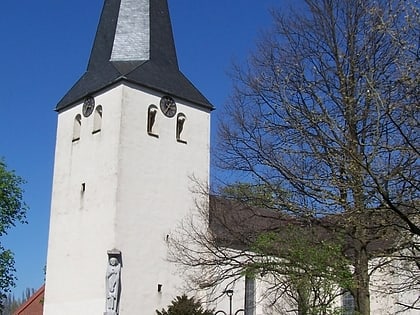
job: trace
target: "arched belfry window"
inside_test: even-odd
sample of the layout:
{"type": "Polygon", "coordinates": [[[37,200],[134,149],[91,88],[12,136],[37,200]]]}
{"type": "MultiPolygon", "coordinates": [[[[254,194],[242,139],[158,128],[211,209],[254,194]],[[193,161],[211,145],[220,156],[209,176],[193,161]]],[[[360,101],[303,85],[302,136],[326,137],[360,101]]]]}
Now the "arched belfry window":
{"type": "Polygon", "coordinates": [[[147,133],[152,136],[158,137],[157,126],[157,116],[158,110],[157,106],[153,105],[151,105],[148,107],[147,126],[147,133]]]}
{"type": "Polygon", "coordinates": [[[96,106],[94,114],[94,122],[92,134],[93,132],[94,134],[100,132],[102,127],[102,120],[103,110],[101,105],[97,105],[99,106],[96,106]]]}
{"type": "Polygon", "coordinates": [[[78,113],[74,119],[73,132],[73,137],[72,141],[74,142],[80,140],[81,128],[81,115],[79,114],[78,113]]]}
{"type": "Polygon", "coordinates": [[[187,143],[183,136],[184,135],[184,131],[186,119],[186,117],[183,113],[179,113],[177,116],[176,131],[176,137],[177,141],[183,143],[187,143]]]}

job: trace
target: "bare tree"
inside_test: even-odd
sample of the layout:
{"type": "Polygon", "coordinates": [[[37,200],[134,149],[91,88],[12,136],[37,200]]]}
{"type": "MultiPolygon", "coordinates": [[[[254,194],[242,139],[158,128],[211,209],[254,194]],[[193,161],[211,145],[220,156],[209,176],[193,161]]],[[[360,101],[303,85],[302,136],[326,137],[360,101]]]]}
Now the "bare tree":
{"type": "Polygon", "coordinates": [[[419,10],[417,1],[391,0],[306,0],[307,10],[284,15],[278,11],[273,13],[275,27],[266,33],[246,65],[236,66],[233,73],[235,87],[219,130],[220,139],[217,151],[218,166],[242,176],[251,185],[268,187],[277,198],[274,209],[286,209],[291,214],[301,217],[319,218],[334,214],[345,214],[345,222],[340,225],[349,238],[349,251],[353,262],[355,287],[352,291],[359,314],[370,314],[369,261],[374,257],[372,249],[380,241],[389,242],[385,251],[374,255],[390,255],[411,246],[417,249],[408,259],[411,269],[418,258],[418,245],[415,240],[420,236],[419,205],[419,142],[420,67],[419,10]],[[283,198],[279,191],[287,191],[283,198]]]}
{"type": "MultiPolygon", "coordinates": [[[[323,235],[319,229],[325,229],[345,239],[341,254],[330,261],[341,262],[343,257],[349,260],[353,271],[351,284],[347,289],[353,294],[357,314],[370,315],[370,279],[373,272],[387,268],[405,282],[397,281],[389,288],[396,292],[418,290],[420,269],[418,263],[420,228],[419,199],[419,142],[420,66],[419,10],[417,0],[305,0],[308,9],[285,14],[273,10],[274,28],[263,35],[256,50],[245,64],[233,68],[234,89],[220,125],[216,159],[217,165],[243,183],[217,189],[215,193],[238,201],[220,207],[226,200],[200,204],[201,216],[185,220],[171,243],[172,259],[189,269],[199,269],[201,273],[191,273],[190,283],[206,287],[228,285],[247,274],[271,273],[269,290],[277,297],[287,296],[302,305],[296,290],[290,291],[291,282],[283,280],[295,272],[286,265],[296,263],[296,259],[277,249],[276,244],[290,242],[280,227],[287,225],[308,227],[312,235],[323,235]],[[272,234],[277,235],[263,251],[257,241],[272,234]]],[[[310,280],[331,276],[318,270],[310,280]]],[[[417,308],[419,300],[401,305],[406,308],[417,308]]],[[[308,264],[301,270],[314,270],[315,264],[308,264]]],[[[322,244],[322,239],[315,239],[315,244],[322,244]]],[[[335,278],[333,282],[340,283],[342,279],[335,278]]]]}

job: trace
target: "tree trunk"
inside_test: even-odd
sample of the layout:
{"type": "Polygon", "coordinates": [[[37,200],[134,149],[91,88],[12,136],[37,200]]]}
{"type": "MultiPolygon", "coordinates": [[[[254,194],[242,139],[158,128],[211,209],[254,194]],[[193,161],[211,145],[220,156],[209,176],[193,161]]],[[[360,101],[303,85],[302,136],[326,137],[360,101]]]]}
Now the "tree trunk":
{"type": "Polygon", "coordinates": [[[298,288],[297,290],[298,296],[298,315],[309,315],[309,308],[310,310],[308,303],[308,294],[306,288],[300,289],[302,288],[298,288]]]}
{"type": "Polygon", "coordinates": [[[366,250],[366,247],[363,247],[355,251],[355,262],[354,266],[355,278],[356,286],[354,290],[355,308],[356,314],[365,315],[370,315],[370,303],[369,282],[368,257],[366,250]]]}

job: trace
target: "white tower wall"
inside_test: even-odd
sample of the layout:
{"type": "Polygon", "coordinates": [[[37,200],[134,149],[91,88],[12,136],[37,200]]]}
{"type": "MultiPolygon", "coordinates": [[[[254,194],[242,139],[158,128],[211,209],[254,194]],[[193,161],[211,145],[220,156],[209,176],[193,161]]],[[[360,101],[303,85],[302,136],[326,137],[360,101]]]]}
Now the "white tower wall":
{"type": "Polygon", "coordinates": [[[153,104],[159,107],[159,101],[163,94],[128,84],[120,84],[94,96],[97,105],[101,105],[103,109],[101,132],[93,133],[94,114],[86,118],[82,116],[80,140],[72,141],[75,116],[82,113],[82,103],[59,114],[58,123],[47,268],[46,291],[44,315],[75,314],[102,314],[105,310],[105,280],[107,261],[107,251],[115,248],[121,251],[122,258],[120,314],[155,314],[155,310],[167,306],[174,297],[180,294],[181,279],[174,273],[174,266],[166,261],[166,238],[187,213],[195,210],[194,195],[190,192],[194,184],[189,178],[193,175],[206,183],[209,175],[209,112],[176,98],[179,113],[185,114],[186,119],[183,136],[186,143],[176,141],[176,117],[166,118],[159,109],[156,117],[157,137],[147,134],[147,118],[149,105],[153,104]],[[158,284],[162,284],[162,291],[158,293],[158,284]]]}

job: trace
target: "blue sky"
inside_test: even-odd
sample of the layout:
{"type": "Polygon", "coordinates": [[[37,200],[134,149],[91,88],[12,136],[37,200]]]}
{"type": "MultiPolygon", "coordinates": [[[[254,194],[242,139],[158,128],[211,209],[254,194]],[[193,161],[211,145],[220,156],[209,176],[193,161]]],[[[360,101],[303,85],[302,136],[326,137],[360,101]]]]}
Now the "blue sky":
{"type": "MultiPolygon", "coordinates": [[[[55,105],[85,71],[102,6],[104,0],[19,0],[3,0],[0,16],[0,59],[1,65],[0,88],[0,112],[2,120],[0,127],[0,157],[4,157],[10,169],[26,179],[24,198],[30,207],[28,215],[28,224],[16,227],[1,241],[15,253],[18,282],[14,291],[18,297],[26,287],[37,288],[43,284],[47,249],[49,216],[56,128],[55,105]]],[[[271,24],[269,9],[275,7],[287,8],[294,0],[169,0],[173,28],[179,62],[181,70],[210,101],[216,108],[212,118],[212,133],[217,125],[217,117],[228,97],[231,85],[227,74],[233,60],[243,60],[253,48],[259,33],[271,24]]]]}

